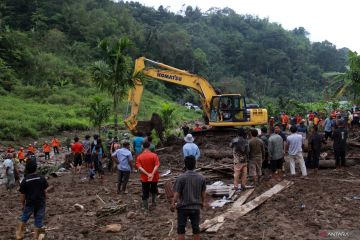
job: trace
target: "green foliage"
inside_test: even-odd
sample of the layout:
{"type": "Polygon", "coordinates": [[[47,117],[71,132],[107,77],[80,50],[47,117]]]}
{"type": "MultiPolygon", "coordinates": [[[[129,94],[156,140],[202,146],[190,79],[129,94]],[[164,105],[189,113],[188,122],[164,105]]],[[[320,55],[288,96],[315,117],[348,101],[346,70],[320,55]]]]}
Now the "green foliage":
{"type": "Polygon", "coordinates": [[[113,42],[108,40],[103,40],[99,43],[99,47],[102,49],[105,54],[105,59],[95,62],[91,69],[93,80],[96,86],[101,90],[110,94],[113,99],[113,106],[115,126],[117,131],[118,117],[118,106],[120,101],[123,97],[127,95],[128,88],[134,85],[133,80],[132,82],[133,65],[131,57],[127,55],[128,50],[132,45],[131,41],[125,37],[117,40],[113,42]]]}
{"type": "MultiPolygon", "coordinates": [[[[318,102],[322,97],[321,93],[325,88],[325,79],[329,79],[329,92],[340,99],[351,98],[355,102],[359,101],[359,57],[347,49],[338,49],[329,41],[310,43],[306,29],[300,27],[290,31],[283,29],[281,25],[250,15],[241,15],[228,8],[223,9],[213,8],[203,13],[199,8],[185,7],[183,11],[176,14],[163,7],[156,10],[135,2],[100,0],[57,1],[53,0],[42,1],[5,0],[0,5],[0,95],[5,97],[5,102],[0,109],[1,117],[0,122],[5,125],[0,130],[2,138],[15,138],[26,135],[36,136],[45,132],[52,133],[62,129],[89,128],[85,107],[95,95],[112,102],[115,115],[111,120],[117,121],[118,109],[126,109],[120,100],[126,96],[128,88],[132,86],[131,76],[133,66],[132,59],[141,55],[172,66],[190,71],[203,76],[225,93],[240,93],[258,102],[269,106],[269,112],[301,110],[296,103],[290,103],[291,99],[301,102],[318,102]],[[342,72],[337,79],[323,76],[324,72],[342,72]],[[276,105],[278,96],[284,96],[281,109],[276,105]],[[12,99],[16,108],[11,111],[5,110],[12,104],[7,99],[12,99]],[[19,115],[24,116],[25,121],[19,119],[19,115]]],[[[139,114],[140,119],[149,119],[152,112],[161,112],[161,105],[169,101],[190,101],[198,104],[198,96],[188,89],[155,81],[148,81],[145,88],[152,92],[145,91],[139,114]]],[[[173,105],[176,109],[173,113],[174,125],[184,120],[201,118],[201,113],[186,109],[177,105],[173,105]]]]}
{"type": "Polygon", "coordinates": [[[169,129],[172,128],[174,123],[173,118],[174,111],[176,110],[175,107],[174,107],[167,103],[165,103],[162,105],[161,112],[161,118],[162,116],[163,125],[165,129],[169,129]]]}
{"type": "Polygon", "coordinates": [[[110,107],[108,103],[104,102],[101,98],[97,97],[94,97],[90,103],[88,105],[88,116],[93,126],[97,127],[99,131],[99,135],[102,133],[100,132],[101,126],[105,121],[109,119],[110,113],[110,107]]]}
{"type": "Polygon", "coordinates": [[[90,128],[86,117],[78,117],[75,112],[77,110],[87,110],[80,105],[75,104],[68,106],[57,104],[42,104],[30,99],[22,99],[12,96],[2,96],[0,99],[2,106],[0,109],[1,122],[0,120],[0,139],[13,140],[18,140],[23,137],[27,137],[36,138],[42,134],[52,134],[67,130],[85,130],[90,128]]]}

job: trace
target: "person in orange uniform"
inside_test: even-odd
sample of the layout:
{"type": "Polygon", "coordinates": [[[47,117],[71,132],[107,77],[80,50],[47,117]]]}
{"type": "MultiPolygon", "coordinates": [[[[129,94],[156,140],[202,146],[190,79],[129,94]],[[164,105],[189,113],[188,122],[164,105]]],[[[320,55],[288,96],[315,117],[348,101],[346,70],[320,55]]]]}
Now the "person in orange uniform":
{"type": "Polygon", "coordinates": [[[45,160],[50,160],[50,154],[51,148],[50,144],[46,141],[45,142],[42,148],[43,148],[43,151],[45,155],[45,160]]]}
{"type": "Polygon", "coordinates": [[[195,123],[195,128],[194,126],[193,131],[201,131],[202,129],[199,124],[200,123],[195,123]]]}
{"type": "Polygon", "coordinates": [[[29,144],[27,150],[27,154],[30,155],[34,155],[36,152],[36,148],[35,150],[34,146],[31,145],[33,144],[29,144]]]}
{"type": "Polygon", "coordinates": [[[17,158],[18,158],[20,163],[24,162],[25,161],[25,157],[24,148],[22,147],[20,147],[18,153],[17,154],[17,158]]]}
{"type": "Polygon", "coordinates": [[[281,130],[286,131],[287,127],[288,127],[289,117],[284,111],[281,116],[281,121],[283,129],[281,130]]]}
{"type": "Polygon", "coordinates": [[[136,168],[140,169],[141,176],[140,174],[140,179],[142,183],[142,195],[143,205],[146,210],[149,210],[148,204],[149,194],[152,193],[152,203],[155,207],[156,203],[155,201],[158,191],[157,185],[159,180],[158,168],[160,164],[158,155],[154,153],[149,150],[150,144],[147,140],[143,144],[143,152],[137,157],[136,162],[136,168]]]}
{"type": "Polygon", "coordinates": [[[74,159],[74,166],[76,169],[78,174],[79,173],[81,172],[81,168],[84,149],[83,145],[79,142],[79,138],[77,137],[74,138],[74,143],[71,147],[71,149],[74,159]]]}
{"type": "Polygon", "coordinates": [[[59,154],[59,149],[60,141],[54,136],[51,142],[51,144],[53,148],[54,154],[59,154]]]}

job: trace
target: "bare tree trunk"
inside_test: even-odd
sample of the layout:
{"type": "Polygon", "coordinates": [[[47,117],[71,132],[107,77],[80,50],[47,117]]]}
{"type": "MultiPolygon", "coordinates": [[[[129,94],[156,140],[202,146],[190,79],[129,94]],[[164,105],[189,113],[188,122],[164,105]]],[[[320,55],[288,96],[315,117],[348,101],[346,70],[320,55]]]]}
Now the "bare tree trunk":
{"type": "Polygon", "coordinates": [[[113,103],[114,119],[115,137],[116,135],[117,137],[118,131],[118,102],[116,98],[116,96],[114,96],[113,103]]]}

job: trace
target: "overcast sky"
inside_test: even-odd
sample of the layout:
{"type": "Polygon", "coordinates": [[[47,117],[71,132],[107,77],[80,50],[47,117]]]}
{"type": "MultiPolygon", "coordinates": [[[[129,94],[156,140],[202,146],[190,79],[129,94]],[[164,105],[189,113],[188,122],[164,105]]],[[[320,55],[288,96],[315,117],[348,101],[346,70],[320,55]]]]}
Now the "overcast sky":
{"type": "Polygon", "coordinates": [[[311,41],[319,41],[328,40],[337,46],[337,48],[347,47],[354,51],[360,52],[360,31],[359,27],[360,5],[360,0],[222,0],[218,1],[210,0],[133,0],[141,3],[144,5],[157,8],[161,5],[168,7],[170,11],[177,12],[181,9],[183,4],[190,5],[194,7],[198,6],[203,12],[212,7],[221,7],[219,8],[229,7],[240,14],[247,14],[256,15],[262,18],[268,17],[271,22],[276,22],[280,24],[286,29],[291,30],[300,26],[304,27],[310,34],[309,36],[311,41]]]}

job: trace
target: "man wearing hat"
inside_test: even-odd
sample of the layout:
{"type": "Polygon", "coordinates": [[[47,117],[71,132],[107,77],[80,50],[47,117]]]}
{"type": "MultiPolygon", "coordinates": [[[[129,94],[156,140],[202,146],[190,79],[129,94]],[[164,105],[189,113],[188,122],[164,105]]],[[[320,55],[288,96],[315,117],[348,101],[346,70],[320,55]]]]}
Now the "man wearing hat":
{"type": "Polygon", "coordinates": [[[346,144],[348,133],[346,129],[345,128],[345,124],[343,120],[338,121],[338,128],[334,131],[333,136],[333,141],[334,139],[333,146],[336,162],[336,168],[338,169],[342,167],[345,167],[346,163],[345,159],[346,151],[346,144]]]}
{"type": "Polygon", "coordinates": [[[24,235],[25,225],[29,219],[31,215],[34,215],[34,223],[35,227],[34,234],[34,239],[38,239],[40,234],[44,232],[43,226],[43,222],[45,214],[45,207],[46,193],[48,186],[48,184],[45,178],[36,172],[37,167],[36,160],[29,159],[26,164],[26,172],[28,173],[23,180],[20,185],[21,201],[23,209],[23,213],[20,217],[20,221],[17,226],[16,231],[16,239],[24,239],[24,235]]]}
{"type": "Polygon", "coordinates": [[[192,155],[193,156],[194,156],[196,160],[198,160],[200,156],[200,151],[198,146],[194,143],[194,139],[192,135],[193,134],[187,134],[184,138],[185,142],[186,142],[184,146],[183,147],[183,151],[184,159],[188,156],[192,155]]]}

